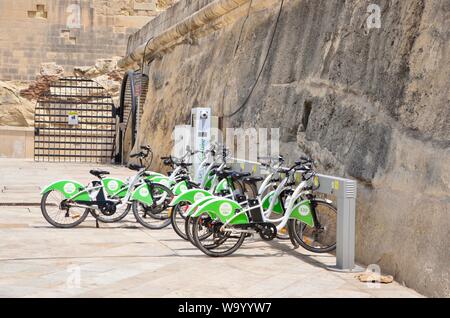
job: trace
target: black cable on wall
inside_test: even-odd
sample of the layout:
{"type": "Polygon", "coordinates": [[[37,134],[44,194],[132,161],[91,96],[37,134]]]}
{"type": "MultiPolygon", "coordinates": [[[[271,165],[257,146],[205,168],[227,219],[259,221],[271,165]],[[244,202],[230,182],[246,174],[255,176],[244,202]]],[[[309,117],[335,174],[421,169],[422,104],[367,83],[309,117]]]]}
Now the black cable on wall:
{"type": "Polygon", "coordinates": [[[228,118],[232,117],[241,111],[245,108],[252,95],[255,88],[259,81],[266,64],[274,39],[277,29],[282,11],[284,3],[284,0],[282,0],[280,4],[279,12],[278,13],[274,26],[269,45],[262,65],[259,71],[256,79],[250,90],[248,95],[244,101],[236,110],[229,114],[223,116],[224,118],[228,118]]]}

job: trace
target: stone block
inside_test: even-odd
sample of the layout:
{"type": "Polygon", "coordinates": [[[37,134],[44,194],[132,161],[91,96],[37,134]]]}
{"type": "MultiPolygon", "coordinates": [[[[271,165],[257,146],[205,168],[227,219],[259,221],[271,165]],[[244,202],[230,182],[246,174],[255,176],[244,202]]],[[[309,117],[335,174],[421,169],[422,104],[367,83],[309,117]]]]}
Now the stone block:
{"type": "Polygon", "coordinates": [[[126,26],[114,26],[113,28],[113,32],[116,33],[125,33],[126,28],[124,27],[126,26]]]}
{"type": "Polygon", "coordinates": [[[150,21],[153,18],[146,16],[124,16],[116,15],[114,18],[114,24],[116,27],[135,28],[140,28],[150,21]]]}
{"type": "Polygon", "coordinates": [[[26,158],[30,159],[33,158],[34,144],[34,128],[0,126],[0,157],[13,158],[26,158]]]}
{"type": "Polygon", "coordinates": [[[135,11],[156,11],[156,6],[155,2],[151,1],[153,2],[148,3],[144,3],[134,2],[134,3],[133,7],[135,11]]]}

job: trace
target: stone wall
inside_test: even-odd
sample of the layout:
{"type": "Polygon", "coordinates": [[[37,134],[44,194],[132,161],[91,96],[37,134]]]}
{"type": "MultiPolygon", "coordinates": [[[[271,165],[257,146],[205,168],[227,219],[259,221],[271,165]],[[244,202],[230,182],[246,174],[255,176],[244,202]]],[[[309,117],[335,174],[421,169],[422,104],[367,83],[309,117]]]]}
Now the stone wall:
{"type": "MultiPolygon", "coordinates": [[[[450,71],[450,2],[438,0],[382,0],[372,1],[285,0],[271,46],[271,39],[281,1],[255,0],[239,9],[238,20],[223,18],[221,24],[212,23],[186,37],[186,41],[179,41],[154,59],[149,67],[150,82],[139,140],[152,144],[157,155],[169,153],[171,145],[167,137],[175,125],[187,122],[191,108],[197,106],[211,106],[216,115],[227,115],[238,109],[251,91],[268,51],[267,61],[247,105],[235,115],[224,120],[226,127],[281,127],[281,150],[293,160],[298,153],[306,152],[318,161],[318,169],[323,172],[358,179],[357,223],[357,261],[366,264],[378,263],[383,271],[394,275],[395,279],[429,296],[450,296],[450,139],[449,75],[450,71]],[[368,29],[368,5],[375,2],[381,7],[381,28],[368,29]]],[[[177,14],[184,18],[183,8],[200,8],[209,1],[194,0],[180,2],[150,23],[131,39],[128,52],[145,41],[163,21],[176,21],[177,14]]]]}
{"type": "Polygon", "coordinates": [[[64,67],[67,72],[71,71],[74,66],[85,65],[93,65],[97,59],[124,54],[127,44],[128,35],[134,32],[144,25],[176,1],[172,0],[27,0],[0,0],[0,80],[33,80],[38,72],[41,62],[55,62],[64,67]]]}

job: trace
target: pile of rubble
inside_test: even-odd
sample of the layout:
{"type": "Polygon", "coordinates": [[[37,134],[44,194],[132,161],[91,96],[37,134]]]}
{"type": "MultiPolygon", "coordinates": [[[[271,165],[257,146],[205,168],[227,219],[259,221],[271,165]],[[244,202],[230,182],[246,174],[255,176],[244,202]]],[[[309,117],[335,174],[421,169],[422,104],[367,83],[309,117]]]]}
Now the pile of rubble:
{"type": "Polygon", "coordinates": [[[45,63],[41,64],[40,70],[36,77],[36,80],[31,82],[0,82],[0,126],[20,126],[27,127],[33,125],[34,109],[36,102],[41,95],[48,90],[50,83],[64,76],[78,76],[91,79],[105,88],[112,97],[115,104],[118,105],[121,83],[124,71],[117,67],[117,63],[120,57],[114,57],[110,58],[97,60],[94,66],[83,66],[75,67],[73,72],[66,72],[62,66],[55,63],[45,63]]]}
{"type": "Polygon", "coordinates": [[[74,75],[91,79],[98,83],[107,90],[109,94],[113,97],[114,103],[118,106],[117,102],[119,97],[121,84],[124,72],[124,71],[117,66],[117,62],[122,58],[117,56],[112,58],[104,59],[98,59],[94,66],[80,66],[74,68],[74,75]]]}
{"type": "Polygon", "coordinates": [[[34,101],[38,99],[41,94],[48,90],[50,83],[56,80],[64,74],[64,68],[56,63],[43,63],[41,65],[39,74],[37,76],[35,81],[30,83],[29,87],[20,91],[20,96],[21,96],[29,100],[34,101]]]}

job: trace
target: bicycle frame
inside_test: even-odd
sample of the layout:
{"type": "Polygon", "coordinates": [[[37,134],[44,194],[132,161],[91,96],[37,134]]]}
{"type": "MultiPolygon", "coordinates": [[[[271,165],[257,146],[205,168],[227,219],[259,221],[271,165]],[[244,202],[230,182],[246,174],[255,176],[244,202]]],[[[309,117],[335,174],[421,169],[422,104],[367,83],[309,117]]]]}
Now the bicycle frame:
{"type": "MultiPolygon", "coordinates": [[[[304,200],[297,202],[302,195],[309,191],[308,186],[308,182],[311,178],[300,182],[300,183],[293,192],[293,194],[288,196],[286,208],[283,208],[283,213],[281,217],[273,220],[269,217],[277,200],[285,189],[290,189],[289,183],[293,180],[295,170],[292,169],[286,172],[286,176],[278,185],[272,195],[269,207],[265,212],[263,209],[260,195],[258,198],[258,205],[242,207],[243,203],[239,204],[231,200],[224,198],[217,198],[207,201],[195,211],[192,216],[197,217],[205,212],[213,218],[219,218],[223,224],[221,228],[224,231],[228,231],[241,232],[246,230],[231,228],[226,228],[230,225],[247,224],[253,223],[248,220],[247,213],[254,209],[260,209],[263,223],[278,223],[277,230],[280,230],[286,226],[290,218],[298,219],[304,223],[313,226],[314,222],[310,200],[304,200]]],[[[266,178],[259,192],[263,193],[264,189],[268,187],[273,174],[269,174],[266,178]]]]}
{"type": "MultiPolygon", "coordinates": [[[[91,194],[95,192],[95,197],[98,193],[96,190],[102,191],[106,201],[110,201],[116,203],[122,201],[122,203],[116,206],[120,208],[127,204],[131,203],[130,199],[134,191],[134,187],[143,183],[142,177],[145,171],[146,170],[142,169],[137,174],[133,176],[130,182],[126,184],[127,192],[123,198],[115,199],[113,195],[108,194],[105,189],[105,185],[102,179],[100,185],[89,185],[82,190],[76,193],[72,196],[66,199],[69,201],[73,201],[76,203],[70,203],[67,205],[74,207],[88,208],[98,210],[100,209],[94,205],[97,203],[97,201],[92,200],[91,194]],[[81,196],[86,193],[91,200],[77,200],[76,198],[81,196]],[[93,202],[90,205],[89,202],[93,202]]],[[[122,187],[115,193],[117,194],[124,191],[126,187],[122,187]]]]}
{"type": "MultiPolygon", "coordinates": [[[[293,198],[300,197],[303,193],[307,185],[306,181],[302,181],[296,189],[292,198],[289,200],[288,205],[284,214],[281,218],[277,219],[271,219],[266,216],[266,213],[262,213],[263,221],[269,223],[275,223],[280,222],[276,227],[278,231],[285,227],[291,216],[294,210],[293,205],[296,200],[293,198]]],[[[241,230],[231,229],[225,228],[230,224],[237,218],[238,218],[242,215],[246,214],[252,209],[257,208],[261,208],[261,204],[257,205],[259,206],[247,207],[243,209],[237,213],[231,218],[225,222],[222,226],[223,231],[233,231],[238,232],[241,230]]],[[[280,194],[284,187],[285,183],[281,183],[277,190],[281,189],[280,194]]],[[[309,201],[308,199],[304,201],[309,201]]],[[[274,203],[272,201],[271,205],[274,203]]],[[[302,202],[298,203],[301,204],[302,202]]],[[[273,197],[276,198],[276,196],[273,197]]]]}

